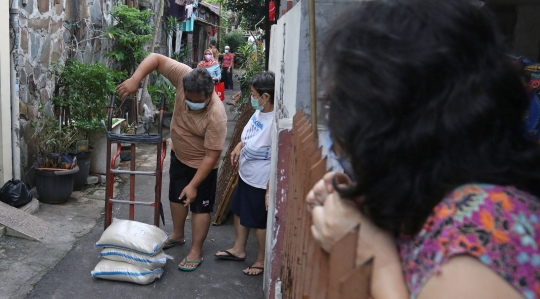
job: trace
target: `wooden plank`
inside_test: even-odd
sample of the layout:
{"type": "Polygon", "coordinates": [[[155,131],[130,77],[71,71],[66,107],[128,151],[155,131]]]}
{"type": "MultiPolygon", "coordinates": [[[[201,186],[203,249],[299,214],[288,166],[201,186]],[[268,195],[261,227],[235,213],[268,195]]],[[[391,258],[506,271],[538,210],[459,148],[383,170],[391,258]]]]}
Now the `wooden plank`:
{"type": "Polygon", "coordinates": [[[356,260],[356,253],[359,237],[359,226],[356,226],[346,235],[334,244],[331,250],[330,255],[329,287],[329,298],[340,298],[341,288],[340,281],[344,273],[348,273],[355,268],[356,260]]]}
{"type": "MultiPolygon", "coordinates": [[[[238,173],[236,170],[235,174],[233,174],[231,179],[228,184],[223,197],[219,204],[218,209],[214,217],[212,225],[221,225],[224,220],[225,222],[226,216],[229,210],[228,208],[230,200],[238,182],[238,173]]],[[[235,169],[237,168],[236,166],[235,169]]]]}
{"type": "MultiPolygon", "coordinates": [[[[305,177],[305,166],[304,145],[301,141],[304,134],[308,134],[310,130],[310,126],[305,118],[298,121],[297,130],[294,139],[294,147],[295,165],[294,163],[295,175],[293,178],[295,186],[293,196],[290,200],[291,210],[291,218],[290,253],[291,259],[289,263],[291,276],[297,282],[302,279],[299,275],[299,269],[301,266],[299,263],[299,248],[301,248],[301,244],[299,244],[299,237],[301,234],[300,227],[299,200],[302,196],[303,184],[302,178],[305,177]]],[[[298,283],[291,285],[289,295],[293,298],[298,298],[299,294],[299,288],[298,283]]]]}
{"type": "Polygon", "coordinates": [[[370,298],[370,293],[371,281],[373,265],[373,257],[365,263],[356,269],[345,275],[341,278],[339,283],[340,287],[340,293],[339,298],[344,299],[366,299],[370,298]]]}
{"type": "Polygon", "coordinates": [[[329,256],[322,248],[318,247],[321,253],[319,261],[320,269],[316,287],[315,295],[316,296],[312,298],[323,299],[330,298],[332,297],[328,297],[328,293],[329,275],[330,260],[329,256]]]}
{"type": "MultiPolygon", "coordinates": [[[[313,185],[311,184],[309,179],[313,174],[313,167],[311,162],[305,156],[304,170],[306,174],[302,178],[303,184],[303,188],[301,196],[299,199],[299,212],[301,216],[301,221],[299,229],[301,233],[300,237],[298,240],[299,244],[298,248],[299,260],[299,276],[302,281],[308,281],[309,273],[307,269],[307,265],[310,261],[307,256],[309,241],[312,237],[310,228],[312,223],[309,211],[307,209],[307,204],[305,201],[307,194],[313,185]]],[[[303,289],[309,287],[304,284],[299,284],[299,291],[296,295],[299,297],[307,292],[303,289]]],[[[310,142],[304,143],[303,144],[310,147],[314,146],[314,139],[310,142]]],[[[320,151],[318,157],[320,160],[320,151]]],[[[322,179],[322,176],[318,177],[322,179]]]]}

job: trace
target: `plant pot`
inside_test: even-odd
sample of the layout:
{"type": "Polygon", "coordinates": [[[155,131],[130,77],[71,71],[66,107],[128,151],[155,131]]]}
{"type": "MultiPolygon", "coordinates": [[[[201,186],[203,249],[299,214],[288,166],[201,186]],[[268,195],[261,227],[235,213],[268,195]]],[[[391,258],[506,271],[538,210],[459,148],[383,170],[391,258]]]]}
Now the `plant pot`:
{"type": "Polygon", "coordinates": [[[39,197],[39,201],[50,204],[57,204],[66,202],[72,194],[74,182],[74,175],[79,171],[79,167],[76,166],[72,169],[67,170],[47,169],[36,169],[36,187],[39,197]]]}
{"type": "MultiPolygon", "coordinates": [[[[110,165],[110,161],[108,162],[106,161],[107,153],[107,137],[105,132],[103,132],[102,136],[98,137],[96,141],[93,146],[93,149],[91,153],[90,164],[90,172],[100,174],[106,174],[106,170],[110,165]]],[[[120,118],[119,121],[112,126],[112,132],[118,134],[120,133],[121,124],[126,120],[120,118]]],[[[111,160],[117,150],[117,143],[111,143],[111,160]]],[[[117,159],[114,167],[117,167],[120,162],[120,159],[117,159]]]]}
{"type": "Polygon", "coordinates": [[[131,159],[131,145],[127,145],[129,146],[121,146],[121,152],[120,157],[121,161],[130,161],[131,159]]]}
{"type": "Polygon", "coordinates": [[[86,151],[84,152],[79,152],[75,154],[70,154],[71,157],[75,156],[77,159],[77,165],[79,166],[79,170],[74,176],[74,185],[73,190],[76,191],[81,190],[86,184],[90,169],[90,163],[91,151],[86,151]]]}

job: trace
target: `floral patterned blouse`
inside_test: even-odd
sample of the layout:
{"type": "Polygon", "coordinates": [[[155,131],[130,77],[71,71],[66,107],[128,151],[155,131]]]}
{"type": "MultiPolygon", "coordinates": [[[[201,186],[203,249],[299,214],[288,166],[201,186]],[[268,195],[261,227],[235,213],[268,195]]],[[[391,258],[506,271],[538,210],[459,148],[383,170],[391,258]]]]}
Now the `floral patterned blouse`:
{"type": "Polygon", "coordinates": [[[472,184],[463,186],[455,190],[436,206],[418,235],[411,238],[399,238],[398,243],[406,281],[413,299],[417,297],[425,283],[440,270],[441,265],[456,255],[467,254],[477,258],[509,283],[527,299],[540,298],[540,200],[533,196],[516,188],[484,184],[472,184]]]}

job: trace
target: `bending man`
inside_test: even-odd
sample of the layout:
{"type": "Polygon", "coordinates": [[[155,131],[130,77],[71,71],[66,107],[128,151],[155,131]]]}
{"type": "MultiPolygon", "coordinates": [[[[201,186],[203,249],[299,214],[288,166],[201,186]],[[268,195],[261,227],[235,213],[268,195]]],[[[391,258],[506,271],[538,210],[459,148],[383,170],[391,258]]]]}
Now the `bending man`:
{"type": "Polygon", "coordinates": [[[210,214],[214,205],[219,158],[225,141],[227,117],[224,107],[219,98],[214,92],[214,83],[211,77],[205,69],[192,69],[186,65],[164,56],[157,54],[150,54],[141,63],[131,78],[119,85],[117,89],[121,98],[136,93],[140,82],[147,75],[155,70],[166,77],[177,88],[174,112],[170,129],[171,137],[171,154],[169,199],[174,229],[163,249],[167,249],[185,243],[184,227],[189,208],[192,213],[192,246],[189,254],[181,262],[177,268],[184,271],[193,271],[203,262],[202,247],[210,226],[210,214]]]}

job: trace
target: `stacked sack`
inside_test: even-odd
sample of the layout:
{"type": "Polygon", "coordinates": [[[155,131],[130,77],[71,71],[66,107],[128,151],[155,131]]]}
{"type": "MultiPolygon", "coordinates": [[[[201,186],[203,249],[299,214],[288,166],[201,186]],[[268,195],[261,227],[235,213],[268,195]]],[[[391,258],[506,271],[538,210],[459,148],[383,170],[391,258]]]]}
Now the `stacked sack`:
{"type": "Polygon", "coordinates": [[[97,247],[104,247],[100,255],[103,259],[99,262],[91,273],[92,276],[102,279],[131,282],[139,284],[148,284],[153,282],[157,278],[161,277],[163,270],[161,269],[166,263],[166,259],[173,259],[164,253],[162,249],[168,237],[164,231],[155,226],[135,221],[127,220],[113,219],[112,223],[103,233],[100,239],[95,245],[97,247]]]}

